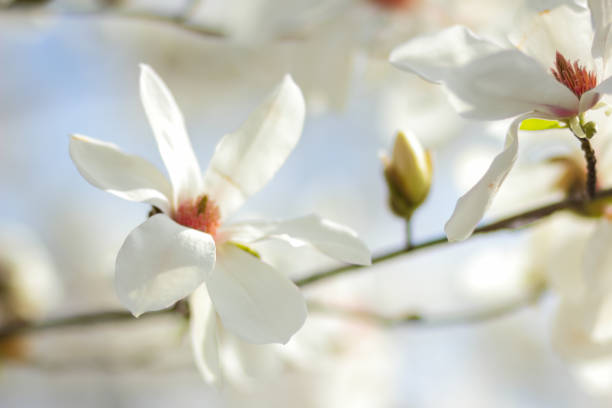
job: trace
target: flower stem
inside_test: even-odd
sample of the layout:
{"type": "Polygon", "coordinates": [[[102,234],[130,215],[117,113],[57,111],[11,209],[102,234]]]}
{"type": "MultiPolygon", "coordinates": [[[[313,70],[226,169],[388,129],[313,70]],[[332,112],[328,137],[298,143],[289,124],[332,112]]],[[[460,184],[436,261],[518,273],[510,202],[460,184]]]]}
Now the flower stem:
{"type": "Polygon", "coordinates": [[[597,180],[596,165],[596,161],[595,152],[591,145],[589,138],[580,138],[581,147],[584,153],[585,159],[587,163],[587,176],[586,189],[587,197],[591,199],[595,196],[597,180]]]}
{"type": "Polygon", "coordinates": [[[412,245],[412,228],[411,219],[406,217],[404,225],[405,231],[405,241],[406,249],[409,249],[412,245]]]}

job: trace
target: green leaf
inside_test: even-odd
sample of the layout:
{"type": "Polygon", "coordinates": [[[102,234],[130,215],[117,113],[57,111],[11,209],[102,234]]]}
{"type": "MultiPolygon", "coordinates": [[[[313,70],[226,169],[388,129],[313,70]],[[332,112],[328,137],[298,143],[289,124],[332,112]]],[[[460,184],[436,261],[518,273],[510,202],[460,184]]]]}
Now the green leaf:
{"type": "Polygon", "coordinates": [[[540,119],[534,118],[530,119],[523,120],[520,126],[520,130],[534,131],[561,128],[565,128],[566,126],[561,124],[557,121],[540,119]]]}

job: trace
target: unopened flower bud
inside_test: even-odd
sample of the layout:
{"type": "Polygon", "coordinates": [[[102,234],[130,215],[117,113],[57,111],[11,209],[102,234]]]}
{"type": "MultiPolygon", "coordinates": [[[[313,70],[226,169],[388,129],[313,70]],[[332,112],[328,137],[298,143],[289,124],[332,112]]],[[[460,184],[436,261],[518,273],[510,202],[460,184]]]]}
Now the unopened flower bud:
{"type": "Polygon", "coordinates": [[[430,189],[432,177],[432,165],[429,153],[425,151],[416,137],[411,134],[406,135],[402,132],[398,132],[394,145],[391,160],[383,156],[384,173],[389,189],[389,201],[391,209],[396,215],[405,218],[410,218],[414,210],[420,206],[426,199],[430,189]]]}
{"type": "Polygon", "coordinates": [[[583,125],[583,129],[585,133],[587,138],[590,139],[595,135],[597,131],[597,127],[595,122],[591,121],[589,121],[583,125]]]}

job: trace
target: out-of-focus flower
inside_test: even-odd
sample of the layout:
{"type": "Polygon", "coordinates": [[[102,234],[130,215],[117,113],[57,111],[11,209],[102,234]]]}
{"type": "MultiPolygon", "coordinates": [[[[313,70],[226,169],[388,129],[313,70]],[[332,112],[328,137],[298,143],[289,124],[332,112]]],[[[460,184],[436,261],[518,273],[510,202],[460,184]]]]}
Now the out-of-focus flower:
{"type": "MultiPolygon", "coordinates": [[[[0,234],[0,325],[4,325],[19,322],[29,322],[39,320],[48,315],[57,305],[61,297],[62,292],[61,285],[50,255],[35,234],[26,228],[20,226],[16,227],[3,228],[0,234]]],[[[18,358],[23,356],[27,351],[27,346],[22,337],[13,337],[0,341],[0,357],[7,357],[18,358]]]]}
{"type": "Polygon", "coordinates": [[[275,345],[259,346],[233,342],[231,352],[239,353],[242,364],[234,367],[232,379],[237,384],[226,395],[228,405],[232,407],[252,406],[257,407],[283,406],[308,407],[339,407],[346,406],[357,407],[392,406],[393,388],[391,378],[394,374],[392,346],[384,330],[371,323],[312,314],[303,328],[283,349],[275,345]]]}
{"type": "Polygon", "coordinates": [[[591,0],[588,8],[576,5],[561,5],[553,9],[539,11],[532,8],[521,30],[509,36],[514,48],[505,48],[477,36],[465,27],[455,26],[436,34],[417,38],[395,49],[390,56],[391,62],[399,68],[415,73],[428,81],[443,84],[451,96],[451,101],[460,114],[469,118],[491,120],[515,117],[507,134],[504,150],[495,158],[488,170],[478,183],[460,198],[454,212],[444,228],[450,241],[462,240],[469,237],[489,206],[494,196],[515,162],[518,150],[518,130],[522,121],[532,118],[563,120],[579,135],[586,136],[584,127],[577,117],[592,108],[607,94],[612,93],[612,79],[610,78],[608,33],[610,25],[612,7],[607,0],[591,0]]]}
{"type": "Polygon", "coordinates": [[[306,305],[299,290],[288,277],[268,264],[250,247],[254,242],[270,239],[286,240],[297,246],[308,245],[340,261],[361,264],[370,264],[370,252],[351,229],[313,215],[282,222],[254,222],[227,226],[221,224],[252,195],[267,183],[286,159],[300,137],[305,113],[303,96],[289,75],[236,133],[227,134],[218,145],[206,173],[202,176],[185,128],[182,115],[169,90],[150,67],[142,65],[140,78],[141,98],[170,178],[170,183],[152,164],[141,158],[123,153],[116,146],[78,135],[71,137],[70,154],[80,173],[93,185],[125,199],[150,203],[155,207],[151,217],[128,235],[117,256],[115,284],[120,301],[137,316],[144,312],[163,309],[190,295],[192,342],[197,365],[206,380],[213,382],[220,378],[216,330],[218,320],[228,330],[250,343],[285,343],[302,325],[306,316],[306,305]]]}
{"type": "Polygon", "coordinates": [[[426,199],[430,189],[432,177],[432,166],[430,154],[424,150],[418,139],[411,133],[398,132],[394,144],[391,159],[384,155],[381,157],[384,165],[384,173],[389,190],[389,201],[392,211],[398,216],[409,219],[416,208],[420,206],[426,199]]]}
{"type": "MultiPolygon", "coordinates": [[[[560,300],[553,327],[552,341],[559,354],[569,361],[580,364],[610,357],[612,352],[612,260],[609,249],[612,244],[612,220],[610,216],[610,201],[599,200],[581,209],[576,209],[571,213],[555,215],[535,228],[530,247],[534,273],[539,273],[558,296],[560,300]]],[[[548,166],[560,166],[559,178],[549,187],[562,190],[569,197],[582,189],[586,177],[582,157],[576,151],[576,155],[555,156],[548,166]]],[[[612,152],[608,131],[604,127],[602,131],[604,138],[595,139],[594,147],[598,156],[598,180],[601,185],[609,185],[611,180],[612,152]]]]}
{"type": "Polygon", "coordinates": [[[61,286],[54,266],[50,256],[46,249],[33,233],[22,227],[11,227],[3,230],[0,234],[0,322],[5,323],[16,320],[31,321],[43,318],[57,305],[62,293],[61,286]]]}

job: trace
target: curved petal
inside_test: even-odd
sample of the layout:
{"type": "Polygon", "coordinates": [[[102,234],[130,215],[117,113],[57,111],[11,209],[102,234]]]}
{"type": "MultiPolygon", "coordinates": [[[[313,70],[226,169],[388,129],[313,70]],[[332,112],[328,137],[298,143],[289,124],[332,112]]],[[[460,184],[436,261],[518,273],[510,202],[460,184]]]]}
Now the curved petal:
{"type": "Polygon", "coordinates": [[[519,117],[513,121],[507,134],[505,144],[504,150],[495,157],[488,170],[475,186],[473,187],[459,199],[453,213],[445,226],[445,231],[449,241],[461,241],[467,239],[473,232],[479,222],[490,205],[493,198],[514,164],[518,151],[518,129],[522,121],[530,117],[537,116],[533,114],[527,114],[519,117]]]}
{"type": "Polygon", "coordinates": [[[191,293],[199,286],[214,267],[216,254],[214,240],[209,234],[181,226],[162,213],[150,218],[130,233],[123,244],[117,256],[116,264],[115,285],[119,298],[124,305],[136,316],[148,311],[160,310],[170,306],[191,293]]]}
{"type": "Polygon", "coordinates": [[[521,51],[537,60],[545,67],[552,68],[555,63],[556,51],[560,52],[566,59],[573,61],[578,60],[582,66],[586,66],[590,70],[594,69],[590,48],[593,40],[593,33],[588,11],[583,7],[569,4],[559,5],[553,8],[549,7],[544,10],[533,9],[532,0],[526,3],[528,10],[517,20],[516,29],[509,36],[510,41],[521,51]]]}
{"type": "Polygon", "coordinates": [[[304,323],[307,312],[305,301],[299,289],[285,276],[254,256],[232,244],[224,244],[218,248],[218,258],[216,266],[207,281],[208,290],[216,310],[225,328],[247,341],[255,344],[272,343],[286,343],[290,338],[304,323]]]}
{"type": "Polygon", "coordinates": [[[218,145],[205,175],[204,190],[215,200],[224,218],[240,207],[247,197],[253,194],[265,185],[285,161],[295,146],[301,134],[305,112],[305,103],[301,92],[290,76],[286,75],[281,83],[262,105],[251,115],[238,131],[224,136],[218,145]]]}
{"type": "Polygon", "coordinates": [[[557,118],[569,117],[578,113],[578,99],[569,89],[559,82],[538,62],[517,50],[507,50],[477,59],[466,65],[454,70],[445,83],[450,92],[461,101],[461,105],[454,104],[461,115],[471,118],[489,120],[507,118],[531,111],[538,111],[557,118]]]}
{"type": "Polygon", "coordinates": [[[92,185],[103,190],[127,200],[141,202],[146,202],[156,206],[166,213],[170,212],[170,204],[171,188],[166,178],[156,167],[146,160],[140,157],[126,154],[119,150],[117,146],[80,135],[71,135],[69,149],[70,155],[80,174],[92,185]]]}
{"type": "Polygon", "coordinates": [[[192,347],[196,364],[205,381],[212,384],[219,384],[222,380],[219,359],[216,323],[217,318],[206,288],[206,284],[201,284],[189,298],[190,314],[190,330],[192,347]]]}
{"type": "Polygon", "coordinates": [[[201,191],[202,181],[201,171],[186,131],[183,117],[171,93],[159,76],[147,65],[141,64],[140,87],[141,100],[152,129],[162,158],[169,174],[174,191],[174,206],[184,200],[195,198],[201,191]]]}
{"type": "Polygon", "coordinates": [[[281,239],[295,246],[310,245],[326,255],[343,262],[361,265],[371,265],[371,253],[369,249],[353,230],[343,225],[322,218],[314,214],[306,216],[278,222],[265,222],[247,223],[241,228],[234,228],[233,237],[228,238],[245,244],[268,239],[281,239]]]}
{"type": "Polygon", "coordinates": [[[594,36],[591,51],[594,58],[603,58],[605,66],[610,57],[611,48],[610,44],[612,40],[611,35],[612,37],[612,1],[608,0],[588,0],[589,9],[590,9],[593,28],[594,32],[594,36]]]}
{"type": "Polygon", "coordinates": [[[612,77],[609,77],[599,84],[594,88],[588,91],[581,95],[580,102],[580,112],[584,112],[591,108],[600,100],[602,96],[608,94],[612,94],[612,77]]]}
{"type": "Polygon", "coordinates": [[[453,26],[434,34],[417,37],[395,48],[389,58],[390,62],[398,68],[414,73],[426,80],[437,83],[444,82],[452,75],[454,70],[476,59],[502,50],[502,48],[491,42],[479,37],[467,28],[462,26],[453,26]]]}
{"type": "Polygon", "coordinates": [[[612,351],[612,342],[606,342],[602,343],[595,341],[584,324],[585,311],[584,302],[577,303],[569,302],[564,299],[560,304],[553,323],[553,328],[551,339],[554,347],[559,354],[566,359],[578,361],[591,360],[605,356],[609,356],[612,351]]]}
{"type": "Polygon", "coordinates": [[[610,251],[612,244],[612,222],[608,220],[601,220],[585,246],[584,253],[584,277],[586,282],[589,287],[595,290],[603,290],[607,291],[612,289],[612,251],[610,251]]]}
{"type": "Polygon", "coordinates": [[[583,318],[583,324],[594,341],[598,343],[610,342],[612,339],[612,293],[592,293],[584,300],[585,314],[583,318]]]}

